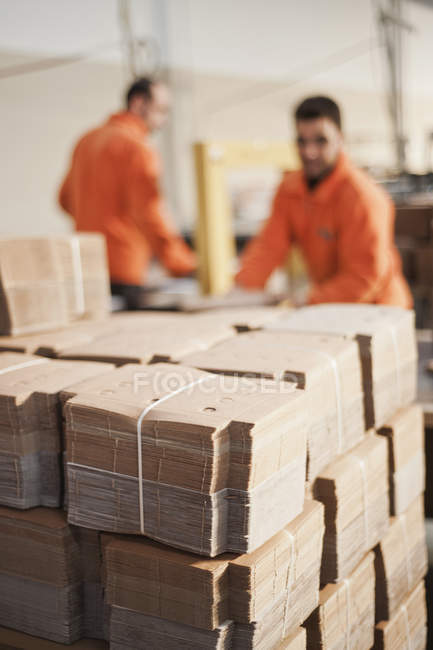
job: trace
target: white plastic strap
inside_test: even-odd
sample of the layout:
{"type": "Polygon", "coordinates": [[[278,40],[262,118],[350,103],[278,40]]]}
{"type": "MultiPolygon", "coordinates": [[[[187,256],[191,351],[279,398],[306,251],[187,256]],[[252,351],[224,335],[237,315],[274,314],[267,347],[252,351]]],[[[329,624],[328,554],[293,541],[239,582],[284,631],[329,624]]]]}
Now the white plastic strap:
{"type": "Polygon", "coordinates": [[[410,631],[409,619],[408,614],[407,608],[405,604],[401,605],[401,609],[403,613],[405,624],[406,636],[407,642],[407,646],[408,650],[412,650],[412,641],[410,631]]]}
{"type": "Polygon", "coordinates": [[[42,359],[37,359],[24,362],[10,366],[6,368],[0,369],[0,375],[6,374],[10,372],[41,364],[46,363],[50,360],[46,358],[40,358],[42,359]]]}
{"type": "Polygon", "coordinates": [[[295,552],[295,540],[294,535],[287,530],[288,529],[283,529],[284,534],[288,537],[290,546],[290,550],[289,569],[287,574],[286,583],[286,589],[290,592],[292,588],[295,572],[295,559],[296,561],[295,552]]]}
{"type": "Polygon", "coordinates": [[[365,540],[365,546],[366,550],[369,550],[369,535],[368,512],[368,488],[366,470],[365,460],[359,457],[354,454],[352,454],[358,463],[360,469],[362,482],[363,504],[364,518],[365,540]]]}
{"type": "Polygon", "coordinates": [[[351,628],[350,630],[351,622],[351,607],[350,598],[351,600],[350,593],[350,583],[348,579],[344,579],[342,583],[345,587],[346,599],[346,631],[345,638],[346,642],[345,645],[347,650],[351,649],[350,648],[351,628]]]}
{"type": "Polygon", "coordinates": [[[72,254],[72,260],[74,283],[74,289],[76,304],[76,309],[79,314],[83,314],[85,310],[84,282],[83,279],[81,253],[79,237],[75,235],[70,238],[72,254]]]}
{"type": "Polygon", "coordinates": [[[407,583],[408,591],[410,591],[412,587],[412,582],[413,578],[409,547],[407,530],[406,519],[404,515],[400,515],[398,518],[402,529],[405,548],[405,554],[407,577],[407,583]]]}
{"type": "Polygon", "coordinates": [[[304,346],[285,346],[286,348],[296,350],[304,350],[308,352],[312,352],[320,356],[325,359],[330,363],[334,376],[336,400],[337,420],[338,448],[338,454],[340,454],[342,450],[343,434],[343,423],[342,400],[342,395],[340,378],[337,361],[332,355],[316,348],[304,346]]]}
{"type": "Polygon", "coordinates": [[[216,375],[206,375],[184,386],[183,386],[152,403],[143,409],[137,421],[137,445],[138,467],[138,481],[139,501],[140,531],[144,536],[144,514],[143,491],[143,478],[142,455],[142,434],[141,430],[143,420],[149,412],[169,399],[193,387],[206,381],[213,380],[219,376],[216,375]]]}
{"type": "Polygon", "coordinates": [[[394,356],[396,376],[397,394],[397,404],[401,404],[402,400],[402,388],[401,384],[400,361],[400,357],[395,327],[390,325],[389,329],[394,350],[394,356]]]}
{"type": "Polygon", "coordinates": [[[293,584],[295,573],[296,552],[295,551],[295,539],[293,534],[286,529],[283,529],[284,534],[288,537],[290,546],[290,550],[289,565],[287,574],[286,579],[286,598],[284,614],[284,628],[287,620],[288,611],[291,603],[291,592],[293,584]]]}

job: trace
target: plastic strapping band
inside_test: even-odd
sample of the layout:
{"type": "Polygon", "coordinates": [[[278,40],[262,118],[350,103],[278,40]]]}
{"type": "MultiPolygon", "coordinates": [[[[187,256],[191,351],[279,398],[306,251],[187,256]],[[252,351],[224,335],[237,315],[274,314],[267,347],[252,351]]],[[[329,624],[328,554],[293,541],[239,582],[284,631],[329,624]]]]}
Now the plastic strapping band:
{"type": "Polygon", "coordinates": [[[138,467],[138,480],[139,502],[140,527],[140,531],[144,536],[144,518],[143,487],[142,445],[142,423],[144,419],[149,412],[169,399],[203,382],[216,379],[219,375],[207,375],[195,381],[183,386],[159,399],[143,409],[137,421],[137,445],[138,467]]]}
{"type": "Polygon", "coordinates": [[[24,362],[10,366],[6,368],[0,369],[0,375],[1,375],[17,370],[19,370],[36,365],[47,363],[50,359],[44,358],[42,359],[37,359],[24,362]]]}
{"type": "Polygon", "coordinates": [[[395,366],[396,375],[397,393],[397,404],[401,404],[402,400],[401,373],[400,375],[400,357],[397,339],[395,328],[392,326],[390,326],[389,329],[390,332],[394,350],[395,366]]]}
{"type": "Polygon", "coordinates": [[[408,614],[407,608],[405,604],[401,605],[401,609],[403,613],[405,624],[406,635],[407,641],[407,646],[408,650],[412,650],[412,641],[410,631],[409,619],[408,614]]]}
{"type": "Polygon", "coordinates": [[[336,359],[330,354],[316,348],[304,346],[285,346],[286,348],[297,350],[303,350],[317,354],[327,360],[330,364],[332,368],[334,376],[335,384],[337,415],[338,450],[338,454],[340,454],[342,450],[343,426],[342,399],[342,395],[340,377],[336,359]]]}
{"type": "Polygon", "coordinates": [[[72,236],[70,240],[72,253],[72,261],[74,281],[74,290],[76,302],[76,309],[79,314],[83,314],[85,311],[85,305],[84,286],[82,268],[82,264],[80,246],[80,241],[78,236],[72,236]]]}
{"type": "Polygon", "coordinates": [[[368,506],[367,481],[365,460],[353,454],[353,456],[358,462],[361,473],[362,482],[363,502],[364,517],[365,539],[365,546],[366,550],[369,550],[369,536],[368,513],[368,506]]]}
{"type": "Polygon", "coordinates": [[[284,628],[286,623],[289,606],[291,602],[291,592],[293,584],[295,573],[295,563],[296,559],[295,546],[295,540],[294,535],[287,530],[288,529],[283,529],[283,533],[288,537],[290,546],[290,551],[289,566],[286,579],[286,599],[284,613],[284,628]]]}
{"type": "Polygon", "coordinates": [[[346,636],[345,634],[346,642],[346,650],[349,650],[350,648],[351,628],[350,630],[351,622],[350,596],[350,584],[349,579],[345,578],[342,583],[345,587],[346,597],[346,636]]]}
{"type": "Polygon", "coordinates": [[[408,541],[407,529],[405,516],[401,514],[398,518],[402,529],[405,548],[405,555],[407,575],[408,591],[410,591],[412,587],[412,583],[413,577],[410,556],[410,551],[408,541]]]}

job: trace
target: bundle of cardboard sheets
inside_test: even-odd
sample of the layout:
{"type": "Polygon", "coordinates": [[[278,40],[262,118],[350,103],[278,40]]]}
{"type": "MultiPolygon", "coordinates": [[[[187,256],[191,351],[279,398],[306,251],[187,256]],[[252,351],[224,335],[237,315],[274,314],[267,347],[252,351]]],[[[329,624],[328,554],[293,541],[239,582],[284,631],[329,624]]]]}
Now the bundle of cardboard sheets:
{"type": "MultiPolygon", "coordinates": [[[[230,633],[232,648],[272,648],[287,639],[318,605],[321,552],[324,526],[322,505],[314,501],[307,501],[304,511],[294,521],[255,552],[240,556],[224,555],[216,559],[204,559],[142,539],[103,536],[104,572],[107,601],[112,608],[111,627],[123,625],[152,627],[162,634],[166,628],[176,630],[179,639],[191,637],[192,642],[199,630],[207,630],[202,635],[209,647],[221,647],[217,644],[230,633]],[[154,617],[160,617],[159,627],[154,617]]],[[[120,636],[120,632],[111,630],[111,642],[120,636]]]]}
{"type": "Polygon", "coordinates": [[[375,582],[374,565],[374,556],[369,552],[347,578],[339,584],[329,584],[321,590],[319,606],[305,622],[307,633],[307,648],[313,650],[337,648],[348,648],[367,649],[373,647],[374,635],[374,586],[375,582]]]}
{"type": "Polygon", "coordinates": [[[352,448],[362,439],[365,430],[363,406],[361,371],[356,343],[333,337],[306,335],[289,332],[249,332],[233,339],[222,342],[205,351],[195,353],[182,358],[182,364],[214,372],[246,378],[255,378],[263,384],[269,379],[284,382],[296,382],[299,388],[304,389],[309,400],[308,477],[310,481],[338,455],[352,448]]]}
{"type": "MultiPolygon", "coordinates": [[[[5,336],[0,337],[0,350],[32,353],[50,357],[77,360],[91,360],[115,363],[119,365],[130,363],[146,363],[161,360],[176,360],[185,354],[204,349],[220,341],[235,336],[237,318],[233,315],[223,314],[215,318],[204,315],[194,315],[132,312],[112,315],[102,320],[79,321],[62,329],[19,337],[5,336]]],[[[240,322],[247,322],[240,313],[240,322]]]]}
{"type": "Polygon", "coordinates": [[[322,584],[341,581],[347,577],[364,555],[376,545],[386,532],[389,524],[389,509],[387,463],[387,441],[382,437],[370,433],[355,449],[335,461],[316,479],[313,490],[315,498],[325,505],[325,533],[321,575],[322,584]]]}
{"type": "Polygon", "coordinates": [[[70,526],[71,533],[80,550],[79,561],[80,576],[82,583],[82,636],[97,639],[108,639],[109,607],[105,601],[104,594],[102,570],[101,536],[98,531],[70,526]]]}
{"type": "Polygon", "coordinates": [[[238,627],[231,621],[227,621],[211,631],[180,624],[159,618],[136,613],[129,610],[114,606],[111,611],[110,628],[110,650],[167,650],[178,650],[182,648],[190,650],[248,650],[253,648],[257,650],[268,650],[272,647],[276,650],[306,650],[306,630],[302,627],[297,629],[276,645],[268,639],[265,645],[252,645],[241,638],[238,634],[238,627]]]}
{"type": "MultiPolygon", "coordinates": [[[[184,355],[207,348],[220,341],[235,336],[235,329],[227,323],[224,319],[220,322],[207,316],[172,315],[170,319],[161,316],[121,319],[121,333],[115,331],[104,336],[97,336],[90,342],[69,347],[60,356],[65,359],[105,361],[119,365],[130,363],[154,363],[160,361],[177,361],[184,355]]],[[[119,316],[113,320],[119,322],[119,316]]]]}
{"type": "Polygon", "coordinates": [[[310,332],[343,336],[358,341],[362,366],[366,429],[381,427],[399,409],[412,403],[416,397],[417,352],[414,323],[414,312],[396,307],[355,304],[324,304],[298,309],[265,327],[273,330],[310,332]]]}
{"type": "Polygon", "coordinates": [[[375,628],[375,641],[374,648],[378,650],[394,650],[397,648],[410,648],[413,650],[425,650],[427,647],[427,620],[426,597],[424,581],[421,581],[409,594],[402,604],[398,609],[391,620],[379,622],[375,628]]]}
{"type": "Polygon", "coordinates": [[[400,410],[388,421],[386,425],[378,430],[379,434],[385,436],[388,442],[389,476],[390,509],[391,515],[399,515],[405,512],[413,501],[425,491],[424,428],[424,420],[421,405],[415,404],[400,410]]]}
{"type": "Polygon", "coordinates": [[[60,392],[70,384],[111,370],[106,364],[53,361],[32,356],[13,353],[0,353],[0,504],[22,509],[43,505],[53,507],[61,506],[62,488],[61,455],[63,446],[60,401],[60,392]]]}
{"type": "Polygon", "coordinates": [[[226,554],[214,559],[207,559],[170,548],[146,539],[104,536],[103,543],[105,584],[108,603],[153,616],[157,615],[183,624],[212,630],[228,619],[247,625],[262,620],[278,601],[284,600],[285,616],[281,621],[286,633],[304,621],[307,615],[316,607],[318,600],[320,565],[324,527],[322,504],[312,500],[307,502],[304,511],[293,522],[254,552],[238,556],[226,554]]]}
{"type": "Polygon", "coordinates": [[[78,318],[92,318],[105,316],[109,309],[109,281],[104,238],[96,234],[82,234],[78,235],[40,238],[4,238],[0,240],[0,333],[18,335],[61,327],[78,318]]]}
{"type": "Polygon", "coordinates": [[[229,551],[241,553],[253,550],[268,540],[302,511],[304,496],[307,418],[305,393],[291,386],[283,392],[274,387],[273,393],[261,394],[255,385],[248,392],[235,385],[229,394],[226,386],[220,386],[219,376],[165,363],[149,366],[129,365],[71,390],[76,396],[65,403],[69,521],[74,524],[105,531],[142,534],[177,547],[210,556],[229,551]]]}
{"type": "Polygon", "coordinates": [[[375,549],[376,591],[376,621],[390,620],[395,616],[406,596],[423,578],[427,571],[427,554],[422,497],[418,497],[405,513],[391,519],[390,527],[375,549]]]}
{"type": "Polygon", "coordinates": [[[82,636],[82,608],[81,579],[79,563],[80,549],[73,537],[65,515],[61,511],[44,508],[38,508],[23,512],[14,509],[0,508],[0,624],[20,630],[29,634],[64,643],[71,643],[82,636]]]}
{"type": "Polygon", "coordinates": [[[54,240],[60,261],[61,273],[65,284],[68,316],[68,320],[72,321],[83,317],[97,319],[105,317],[108,313],[110,305],[110,293],[108,268],[106,260],[106,252],[105,237],[95,233],[81,233],[71,236],[57,236],[54,240]]]}

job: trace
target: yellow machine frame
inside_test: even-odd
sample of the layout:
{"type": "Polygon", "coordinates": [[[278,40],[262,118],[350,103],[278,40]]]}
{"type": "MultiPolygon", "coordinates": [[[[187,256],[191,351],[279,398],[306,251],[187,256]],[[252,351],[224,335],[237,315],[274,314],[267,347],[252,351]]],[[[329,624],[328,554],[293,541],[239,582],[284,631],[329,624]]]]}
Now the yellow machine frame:
{"type": "Polygon", "coordinates": [[[226,172],[232,168],[266,167],[280,168],[282,171],[299,168],[299,161],[295,146],[288,143],[258,143],[227,141],[209,141],[196,143],[194,149],[197,185],[198,209],[198,217],[196,233],[196,246],[199,257],[199,279],[203,293],[216,295],[225,293],[232,286],[233,262],[235,255],[235,241],[232,223],[232,212],[227,189],[226,172]]]}

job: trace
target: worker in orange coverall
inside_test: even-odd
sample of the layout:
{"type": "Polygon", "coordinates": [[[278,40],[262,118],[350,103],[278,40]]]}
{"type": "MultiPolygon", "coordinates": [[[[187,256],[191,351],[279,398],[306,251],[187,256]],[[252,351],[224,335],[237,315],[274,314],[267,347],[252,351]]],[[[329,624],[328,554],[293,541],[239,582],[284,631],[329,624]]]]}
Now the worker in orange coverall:
{"type": "Polygon", "coordinates": [[[276,192],[271,213],[260,232],[248,245],[242,257],[240,270],[236,277],[237,286],[247,289],[262,289],[272,271],[284,262],[292,243],[296,243],[302,251],[312,282],[312,287],[308,297],[308,304],[331,302],[355,302],[394,305],[410,309],[412,298],[407,284],[402,274],[400,257],[394,243],[394,208],[390,197],[363,172],[352,164],[343,150],[340,109],[332,99],[317,96],[306,99],[296,108],[295,117],[298,148],[303,170],[286,173],[276,192]]]}
{"type": "Polygon", "coordinates": [[[151,256],[155,254],[173,276],[190,275],[196,268],[195,255],[178,234],[168,218],[164,208],[159,185],[161,171],[158,158],[148,141],[147,136],[165,123],[170,105],[169,91],[163,83],[142,77],[132,84],[126,95],[126,110],[113,115],[101,126],[84,135],[75,147],[70,168],[60,190],[59,201],[64,210],[72,216],[78,232],[101,232],[106,238],[112,293],[125,296],[128,308],[136,309],[146,278],[146,273],[151,256]]]}

